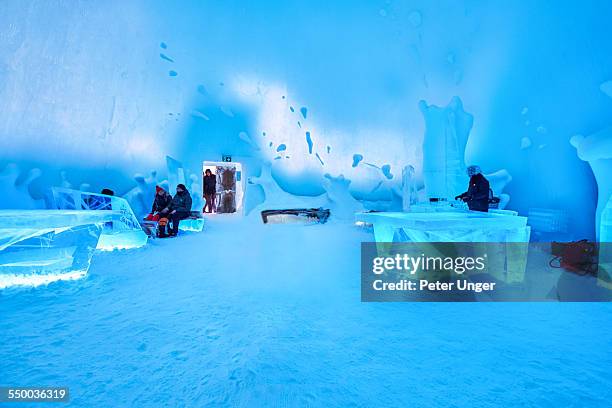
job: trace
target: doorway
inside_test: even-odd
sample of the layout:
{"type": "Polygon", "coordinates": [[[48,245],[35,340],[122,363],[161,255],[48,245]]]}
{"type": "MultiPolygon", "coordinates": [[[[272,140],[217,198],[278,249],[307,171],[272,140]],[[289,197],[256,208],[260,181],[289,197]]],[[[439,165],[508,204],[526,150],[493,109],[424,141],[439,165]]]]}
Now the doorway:
{"type": "MultiPolygon", "coordinates": [[[[214,212],[219,214],[242,213],[243,209],[244,189],[241,163],[229,162],[219,162],[203,161],[202,177],[205,176],[206,170],[210,170],[212,174],[216,176],[216,190],[213,198],[214,204],[214,212]]],[[[205,184],[203,181],[202,185],[204,189],[205,184]]],[[[202,193],[204,197],[204,191],[202,193]]]]}

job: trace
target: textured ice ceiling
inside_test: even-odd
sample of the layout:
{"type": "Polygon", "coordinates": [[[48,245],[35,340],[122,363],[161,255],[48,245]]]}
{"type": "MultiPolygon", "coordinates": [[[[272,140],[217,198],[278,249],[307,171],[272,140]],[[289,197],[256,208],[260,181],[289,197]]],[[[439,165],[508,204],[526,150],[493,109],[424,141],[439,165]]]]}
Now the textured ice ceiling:
{"type": "MultiPolygon", "coordinates": [[[[413,164],[420,173],[424,121],[418,106],[419,99],[443,107],[457,94],[475,121],[467,146],[466,161],[480,164],[486,172],[506,168],[512,175],[510,207],[525,212],[530,208],[561,206],[576,217],[594,212],[596,187],[592,173],[567,140],[574,134],[590,134],[611,123],[612,100],[600,90],[600,84],[612,78],[612,47],[609,17],[612,13],[611,2],[521,1],[268,1],[264,2],[214,1],[107,1],[103,2],[4,0],[0,4],[0,166],[17,161],[23,170],[36,166],[43,170],[42,184],[59,184],[62,169],[74,185],[86,182],[97,188],[112,185],[118,191],[129,189],[133,173],[163,168],[166,153],[180,159],[195,172],[202,160],[216,160],[223,154],[246,157],[247,169],[257,173],[259,158],[273,161],[273,173],[283,188],[292,193],[318,194],[325,173],[349,177],[354,196],[387,199],[389,189],[399,180],[402,165],[413,164]]],[[[576,219],[575,225],[585,234],[592,234],[593,222],[576,219]]]]}

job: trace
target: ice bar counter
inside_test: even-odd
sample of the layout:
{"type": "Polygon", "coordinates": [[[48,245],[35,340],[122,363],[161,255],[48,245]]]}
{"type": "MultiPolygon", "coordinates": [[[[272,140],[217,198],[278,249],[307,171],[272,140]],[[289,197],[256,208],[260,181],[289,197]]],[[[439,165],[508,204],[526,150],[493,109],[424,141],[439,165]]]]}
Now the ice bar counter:
{"type": "Polygon", "coordinates": [[[514,211],[492,211],[487,213],[465,210],[457,210],[455,211],[425,211],[403,212],[362,212],[355,215],[356,221],[372,225],[376,242],[529,242],[530,234],[530,228],[527,224],[527,217],[518,216],[514,211]]]}

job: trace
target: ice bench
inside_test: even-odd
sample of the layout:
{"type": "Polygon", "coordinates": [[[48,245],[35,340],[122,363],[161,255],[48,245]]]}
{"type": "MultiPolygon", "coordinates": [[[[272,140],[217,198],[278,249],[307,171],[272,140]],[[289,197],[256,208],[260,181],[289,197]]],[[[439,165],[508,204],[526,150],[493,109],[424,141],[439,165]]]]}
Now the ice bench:
{"type": "Polygon", "coordinates": [[[147,235],[143,230],[127,201],[121,197],[111,196],[62,188],[52,188],[53,201],[55,209],[70,210],[109,210],[116,211],[121,215],[118,219],[112,222],[108,222],[104,224],[97,248],[103,250],[126,249],[138,248],[146,245],[148,239],[147,235]]]}
{"type": "Polygon", "coordinates": [[[92,256],[97,246],[105,224],[120,222],[122,215],[121,211],[57,210],[0,210],[0,289],[17,285],[30,285],[35,286],[58,280],[78,279],[87,273],[92,256]]]}

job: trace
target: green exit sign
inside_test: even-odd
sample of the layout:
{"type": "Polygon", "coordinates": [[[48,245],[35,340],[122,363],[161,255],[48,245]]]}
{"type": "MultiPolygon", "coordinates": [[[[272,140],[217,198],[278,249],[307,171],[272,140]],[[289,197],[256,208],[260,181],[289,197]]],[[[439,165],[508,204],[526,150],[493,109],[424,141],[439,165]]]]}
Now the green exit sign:
{"type": "Polygon", "coordinates": [[[225,162],[230,162],[232,161],[232,157],[229,155],[222,155],[222,161],[225,162]]]}

